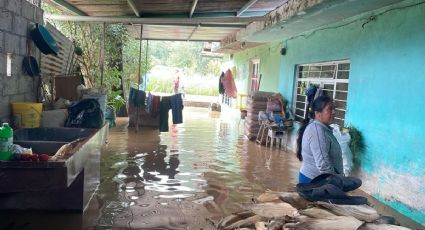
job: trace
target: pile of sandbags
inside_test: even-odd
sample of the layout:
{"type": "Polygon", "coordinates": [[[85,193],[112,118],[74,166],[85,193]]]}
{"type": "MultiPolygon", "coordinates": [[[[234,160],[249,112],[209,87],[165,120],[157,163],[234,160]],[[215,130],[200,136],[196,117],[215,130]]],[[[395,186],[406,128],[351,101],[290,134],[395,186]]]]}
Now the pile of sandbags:
{"type": "Polygon", "coordinates": [[[310,202],[300,197],[297,193],[279,192],[267,191],[254,200],[254,203],[241,205],[246,209],[223,218],[217,223],[212,223],[216,229],[232,230],[235,229],[253,229],[257,230],[282,229],[300,229],[305,230],[309,229],[324,230],[383,230],[387,229],[400,230],[406,230],[407,228],[395,225],[395,218],[388,216],[380,216],[377,211],[368,205],[340,205],[323,202],[310,202]]]}
{"type": "Polygon", "coordinates": [[[279,93],[272,92],[256,91],[258,92],[253,92],[248,96],[247,101],[247,115],[245,118],[245,136],[247,136],[249,140],[255,140],[257,136],[258,132],[260,128],[260,124],[258,120],[258,115],[260,111],[267,111],[267,104],[270,98],[281,97],[283,102],[284,100],[279,93]]]}

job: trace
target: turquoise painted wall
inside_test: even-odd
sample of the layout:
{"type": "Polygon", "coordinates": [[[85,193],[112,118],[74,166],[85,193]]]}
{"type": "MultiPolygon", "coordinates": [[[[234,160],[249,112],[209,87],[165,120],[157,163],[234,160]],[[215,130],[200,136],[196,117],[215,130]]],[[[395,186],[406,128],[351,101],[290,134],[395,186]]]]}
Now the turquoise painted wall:
{"type": "MultiPolygon", "coordinates": [[[[384,13],[389,7],[372,13],[379,16],[375,20],[361,27],[368,15],[359,16],[335,25],[330,25],[313,32],[287,40],[287,55],[280,58],[280,68],[273,67],[280,70],[279,91],[287,98],[292,100],[293,94],[295,64],[347,59],[351,60],[351,64],[346,122],[358,128],[364,136],[367,144],[367,151],[362,158],[361,175],[364,181],[363,189],[389,205],[405,215],[425,225],[425,104],[424,100],[425,84],[425,3],[416,6],[393,10],[384,13]]],[[[402,7],[423,2],[415,0],[409,0],[392,7],[402,7]]]]}
{"type": "Polygon", "coordinates": [[[260,85],[260,91],[266,91],[277,92],[278,88],[278,82],[280,71],[280,64],[281,56],[279,52],[281,46],[279,41],[274,43],[270,43],[263,45],[244,51],[234,54],[233,60],[236,67],[236,78],[243,81],[243,87],[240,92],[247,92],[249,72],[249,64],[251,59],[260,59],[260,66],[259,70],[262,75],[262,79],[260,85]]]}

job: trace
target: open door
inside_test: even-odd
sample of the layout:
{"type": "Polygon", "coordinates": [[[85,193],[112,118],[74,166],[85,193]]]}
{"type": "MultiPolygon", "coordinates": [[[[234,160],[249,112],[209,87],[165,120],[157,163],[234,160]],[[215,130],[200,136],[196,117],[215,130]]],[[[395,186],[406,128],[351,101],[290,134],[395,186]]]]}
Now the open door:
{"type": "Polygon", "coordinates": [[[260,75],[259,72],[259,68],[260,60],[258,59],[252,59],[250,62],[250,74],[248,84],[249,84],[248,86],[249,92],[255,92],[259,90],[259,80],[260,75]]]}

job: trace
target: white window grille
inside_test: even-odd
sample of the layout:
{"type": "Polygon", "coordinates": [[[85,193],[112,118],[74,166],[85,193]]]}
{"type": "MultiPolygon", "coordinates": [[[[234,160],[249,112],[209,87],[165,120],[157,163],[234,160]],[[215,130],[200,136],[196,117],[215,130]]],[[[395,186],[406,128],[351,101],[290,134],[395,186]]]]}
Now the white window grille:
{"type": "Polygon", "coordinates": [[[307,97],[305,94],[306,90],[313,84],[322,89],[324,94],[334,99],[335,107],[335,116],[334,123],[338,124],[342,127],[344,125],[347,103],[348,89],[349,77],[350,63],[347,59],[343,61],[339,61],[318,63],[297,65],[296,78],[295,93],[294,113],[296,121],[303,121],[306,115],[307,109],[307,97]]]}

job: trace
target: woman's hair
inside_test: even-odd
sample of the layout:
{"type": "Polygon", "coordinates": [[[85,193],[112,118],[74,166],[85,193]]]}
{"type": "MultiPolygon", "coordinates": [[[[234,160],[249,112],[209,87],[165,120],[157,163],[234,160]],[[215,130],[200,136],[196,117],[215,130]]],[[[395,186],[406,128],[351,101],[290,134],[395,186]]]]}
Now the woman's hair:
{"type": "Polygon", "coordinates": [[[301,162],[302,160],[302,153],[301,155],[302,149],[302,138],[305,130],[310,121],[310,119],[314,119],[315,117],[315,112],[322,112],[326,105],[333,102],[333,101],[330,97],[326,96],[318,96],[313,102],[310,109],[310,104],[308,107],[308,115],[304,120],[301,126],[298,131],[297,144],[297,152],[296,150],[297,157],[301,162]]]}

